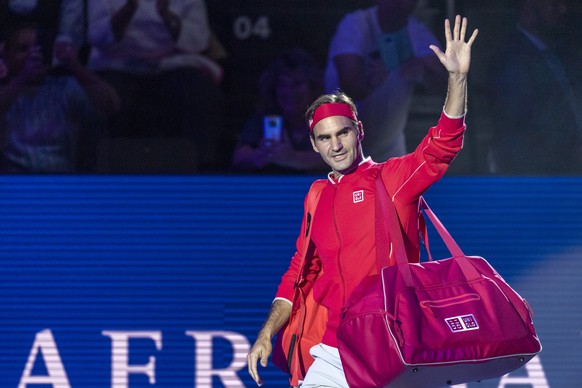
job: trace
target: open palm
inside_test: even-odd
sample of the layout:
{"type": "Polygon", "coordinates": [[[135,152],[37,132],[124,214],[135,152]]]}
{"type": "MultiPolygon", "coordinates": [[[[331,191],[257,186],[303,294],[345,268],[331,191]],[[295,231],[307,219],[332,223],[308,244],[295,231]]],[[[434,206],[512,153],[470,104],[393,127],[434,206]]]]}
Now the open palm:
{"type": "Polygon", "coordinates": [[[445,20],[445,26],[446,48],[444,54],[437,46],[431,45],[430,47],[435,53],[441,62],[449,73],[464,74],[468,73],[470,65],[471,55],[471,47],[477,36],[479,30],[475,29],[467,42],[465,40],[467,25],[467,19],[456,15],[454,29],[451,31],[449,19],[445,20]]]}

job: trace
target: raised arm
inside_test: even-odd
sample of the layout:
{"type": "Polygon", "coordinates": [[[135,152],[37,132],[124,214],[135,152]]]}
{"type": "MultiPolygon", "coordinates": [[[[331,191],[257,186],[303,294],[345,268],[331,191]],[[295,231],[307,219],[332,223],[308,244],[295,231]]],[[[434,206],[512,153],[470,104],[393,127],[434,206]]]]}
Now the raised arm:
{"type": "Polygon", "coordinates": [[[448,90],[444,108],[445,113],[450,116],[461,116],[466,112],[467,92],[467,76],[469,71],[471,58],[471,47],[477,36],[479,30],[475,29],[469,39],[465,42],[467,26],[467,19],[457,15],[455,19],[454,29],[451,31],[449,19],[445,20],[445,26],[446,48],[444,53],[437,46],[431,45],[430,47],[435,53],[440,61],[449,73],[448,82],[448,90]]]}

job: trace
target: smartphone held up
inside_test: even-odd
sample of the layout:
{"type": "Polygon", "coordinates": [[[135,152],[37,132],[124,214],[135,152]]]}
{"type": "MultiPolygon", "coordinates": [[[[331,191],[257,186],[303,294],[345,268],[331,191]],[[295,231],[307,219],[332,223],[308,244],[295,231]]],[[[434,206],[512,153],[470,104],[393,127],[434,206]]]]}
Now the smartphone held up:
{"type": "Polygon", "coordinates": [[[279,115],[268,115],[264,116],[263,123],[263,136],[267,145],[281,142],[282,138],[282,117],[279,115]]]}

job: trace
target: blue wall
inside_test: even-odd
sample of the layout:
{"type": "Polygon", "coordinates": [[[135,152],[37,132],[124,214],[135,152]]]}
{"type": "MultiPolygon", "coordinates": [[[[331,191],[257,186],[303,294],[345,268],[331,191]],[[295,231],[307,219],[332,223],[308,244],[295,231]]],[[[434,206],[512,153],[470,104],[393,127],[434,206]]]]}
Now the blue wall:
{"type": "MultiPolygon", "coordinates": [[[[126,176],[0,177],[0,387],[82,387],[112,387],[112,370],[123,371],[115,387],[253,386],[242,359],[267,313],[279,279],[292,255],[301,217],[303,197],[314,177],[285,177],[203,176],[181,177],[126,176]],[[146,365],[150,365],[155,381],[147,379],[146,365]],[[123,336],[132,336],[123,351],[123,336]],[[127,365],[137,368],[132,374],[127,365]]],[[[474,178],[452,177],[444,179],[428,191],[426,199],[466,253],[485,257],[532,305],[544,350],[530,369],[514,372],[513,377],[538,374],[537,387],[575,387],[582,377],[577,361],[582,359],[581,255],[582,251],[582,178],[474,178]]],[[[261,373],[268,387],[285,387],[286,377],[271,365],[261,373]]],[[[432,250],[436,257],[446,257],[445,249],[433,237],[432,250]]],[[[498,387],[500,379],[467,386],[498,387]]],[[[517,386],[515,382],[506,381],[505,386],[517,386]]]]}

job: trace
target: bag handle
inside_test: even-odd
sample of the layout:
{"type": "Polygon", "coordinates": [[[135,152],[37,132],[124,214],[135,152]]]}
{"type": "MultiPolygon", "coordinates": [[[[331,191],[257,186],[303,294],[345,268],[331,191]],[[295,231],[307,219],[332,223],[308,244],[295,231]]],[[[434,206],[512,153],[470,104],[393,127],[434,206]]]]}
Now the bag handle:
{"type": "Polygon", "coordinates": [[[475,280],[481,277],[480,273],[476,269],[469,261],[466,256],[453,238],[429,206],[425,199],[421,196],[419,199],[419,207],[423,210],[430,220],[449,251],[456,260],[464,274],[467,280],[475,280]]]}
{"type": "MultiPolygon", "coordinates": [[[[377,254],[378,252],[378,244],[387,246],[386,241],[390,241],[396,263],[403,279],[407,287],[414,287],[414,283],[405,248],[399,222],[394,222],[399,220],[393,201],[389,197],[381,176],[380,170],[376,179],[376,201],[378,206],[376,206],[376,223],[386,224],[382,227],[377,225],[376,230],[376,234],[377,254]],[[387,239],[385,233],[386,229],[390,237],[387,239]],[[384,232],[384,237],[378,234],[384,232]]],[[[479,279],[481,276],[474,266],[468,260],[458,245],[444,226],[428,205],[422,195],[419,199],[419,207],[423,210],[435,227],[439,235],[458,264],[467,280],[472,280],[479,279]]],[[[377,263],[381,262],[382,258],[391,256],[377,256],[377,263]]],[[[385,254],[385,250],[380,249],[380,254],[385,254]]]]}
{"type": "Polygon", "coordinates": [[[454,257],[465,257],[465,255],[461,249],[441,222],[436,215],[428,205],[425,199],[421,196],[419,199],[419,208],[425,212],[428,217],[450,252],[454,257]]]}

